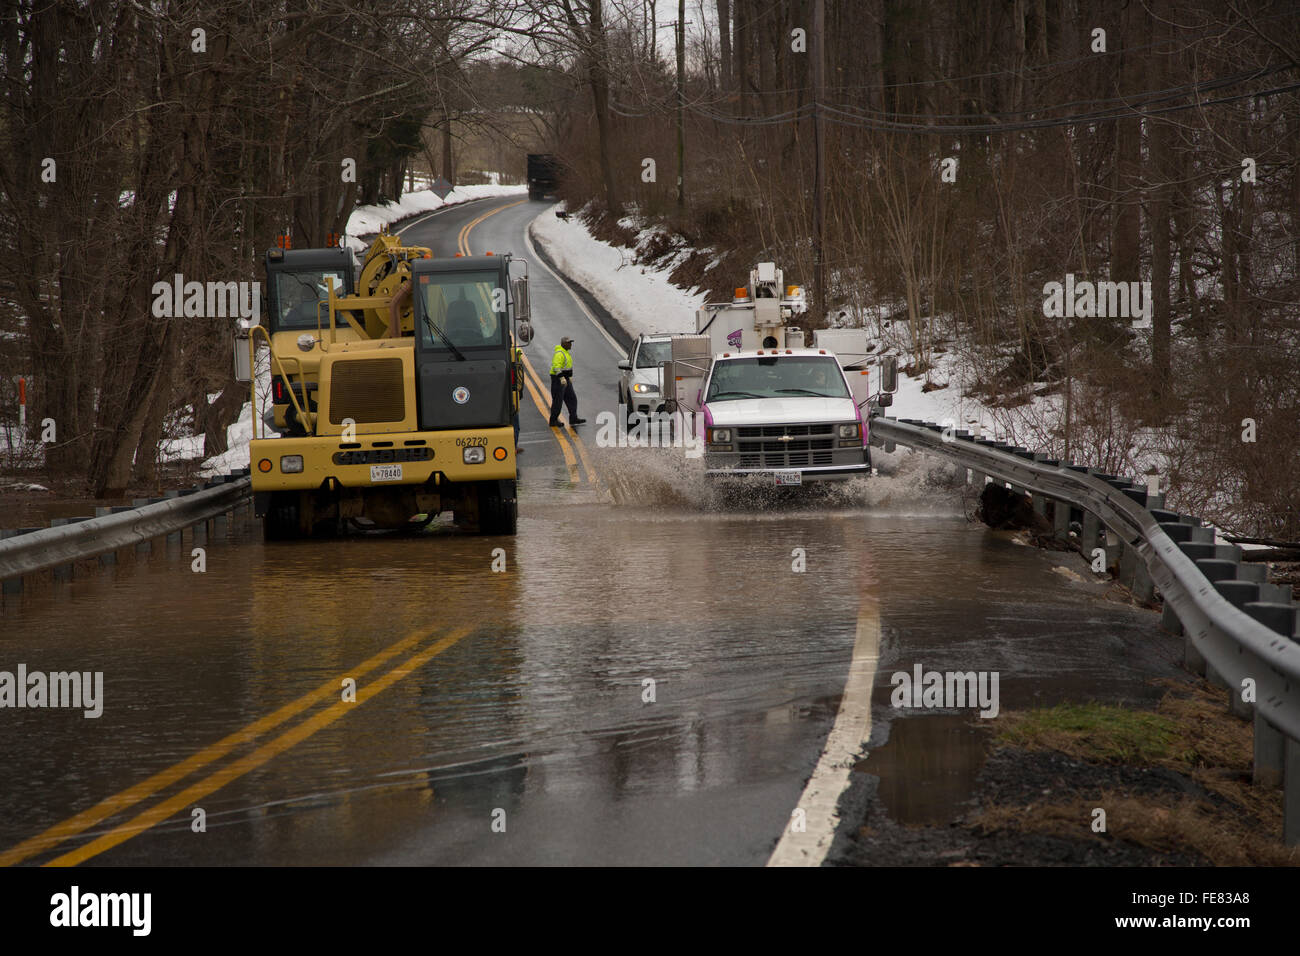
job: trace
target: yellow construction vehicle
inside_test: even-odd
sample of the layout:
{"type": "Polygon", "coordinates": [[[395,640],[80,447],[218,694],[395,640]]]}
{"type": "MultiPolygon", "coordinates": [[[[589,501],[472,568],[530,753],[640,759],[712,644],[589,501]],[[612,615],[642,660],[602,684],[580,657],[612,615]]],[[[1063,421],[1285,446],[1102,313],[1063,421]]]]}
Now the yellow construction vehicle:
{"type": "Polygon", "coordinates": [[[457,523],[487,534],[514,535],[517,523],[515,438],[511,418],[518,410],[516,346],[529,343],[527,263],[505,254],[435,259],[427,248],[403,246],[398,237],[382,232],[368,251],[356,283],[349,249],[270,250],[266,257],[268,323],[237,332],[237,377],[252,382],[258,344],[268,346],[271,381],[270,406],[260,410],[256,386],[252,390],[254,429],[250,466],[256,513],[263,517],[267,539],[286,539],[344,527],[418,529],[450,509],[457,523]]]}

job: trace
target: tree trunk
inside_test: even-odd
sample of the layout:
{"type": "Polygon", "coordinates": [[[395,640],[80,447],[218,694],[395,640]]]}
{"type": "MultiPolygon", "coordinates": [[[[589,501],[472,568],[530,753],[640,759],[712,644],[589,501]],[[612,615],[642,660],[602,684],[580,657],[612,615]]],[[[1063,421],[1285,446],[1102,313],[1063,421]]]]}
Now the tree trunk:
{"type": "Polygon", "coordinates": [[[614,216],[622,213],[614,174],[611,153],[611,123],[609,111],[607,47],[603,19],[602,0],[592,0],[590,29],[592,53],[589,68],[589,78],[595,107],[598,131],[600,162],[607,208],[614,216]]]}
{"type": "Polygon", "coordinates": [[[752,0],[734,0],[735,6],[735,45],[733,51],[735,70],[735,88],[738,94],[738,110],[741,115],[748,115],[750,110],[749,97],[749,64],[751,48],[751,24],[750,13],[752,0]]]}
{"type": "Polygon", "coordinates": [[[720,68],[719,85],[722,90],[733,89],[732,62],[730,0],[716,0],[718,22],[720,41],[720,68]]]}
{"type": "MultiPolygon", "coordinates": [[[[1151,257],[1152,321],[1152,387],[1158,398],[1163,397],[1171,380],[1170,340],[1171,336],[1170,283],[1171,260],[1170,243],[1170,181],[1169,142],[1171,131],[1163,119],[1148,119],[1150,175],[1147,180],[1155,184],[1149,204],[1149,233],[1152,245],[1151,257]]],[[[1150,88],[1161,89],[1166,76],[1163,57],[1149,59],[1149,79],[1153,84],[1150,88]]],[[[1159,46],[1166,38],[1166,28],[1159,7],[1153,6],[1152,40],[1159,46]]]]}
{"type": "MultiPolygon", "coordinates": [[[[1114,206],[1110,263],[1110,280],[1126,282],[1138,281],[1140,277],[1140,215],[1141,137],[1140,120],[1136,117],[1116,121],[1116,146],[1114,170],[1114,206]]],[[[1124,45],[1120,57],[1118,94],[1128,95],[1139,89],[1137,54],[1129,48],[1143,45],[1142,25],[1135,4],[1129,4],[1123,15],[1124,30],[1107,34],[1114,40],[1119,40],[1124,45]]],[[[1117,331],[1123,323],[1112,320],[1108,323],[1117,331]]]]}
{"type": "Polygon", "coordinates": [[[441,174],[446,181],[454,186],[456,182],[453,164],[452,135],[452,122],[449,114],[444,114],[442,128],[442,155],[441,174]]]}
{"type": "Polygon", "coordinates": [[[196,407],[196,423],[204,434],[204,458],[210,458],[228,451],[228,428],[237,421],[244,405],[248,400],[248,384],[233,382],[228,383],[219,395],[203,409],[200,418],[196,407]]]}

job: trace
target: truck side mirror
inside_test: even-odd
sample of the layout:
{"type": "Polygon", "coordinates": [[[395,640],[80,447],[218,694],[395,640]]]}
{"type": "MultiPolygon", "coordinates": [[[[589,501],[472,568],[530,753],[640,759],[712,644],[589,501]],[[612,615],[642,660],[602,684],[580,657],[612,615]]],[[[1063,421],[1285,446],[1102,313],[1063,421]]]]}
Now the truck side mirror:
{"type": "Polygon", "coordinates": [[[881,391],[887,393],[896,392],[898,385],[897,360],[895,356],[885,356],[880,359],[881,391]]]}
{"type": "Polygon", "coordinates": [[[236,383],[250,383],[252,379],[252,373],[249,343],[251,332],[248,327],[241,326],[236,329],[233,338],[234,370],[236,383]]]}
{"type": "Polygon", "coordinates": [[[517,322],[516,333],[516,339],[520,346],[526,347],[532,340],[534,333],[530,322],[526,321],[517,322]]]}

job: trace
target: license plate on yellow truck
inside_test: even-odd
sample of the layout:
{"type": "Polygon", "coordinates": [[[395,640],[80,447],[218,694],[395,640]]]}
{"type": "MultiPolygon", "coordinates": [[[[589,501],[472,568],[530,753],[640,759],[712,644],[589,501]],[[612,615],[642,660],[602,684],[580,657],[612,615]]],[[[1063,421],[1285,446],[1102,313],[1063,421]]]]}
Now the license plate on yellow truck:
{"type": "Polygon", "coordinates": [[[370,468],[370,482],[402,481],[403,476],[403,469],[401,464],[385,464],[383,465],[372,465],[370,468]]]}

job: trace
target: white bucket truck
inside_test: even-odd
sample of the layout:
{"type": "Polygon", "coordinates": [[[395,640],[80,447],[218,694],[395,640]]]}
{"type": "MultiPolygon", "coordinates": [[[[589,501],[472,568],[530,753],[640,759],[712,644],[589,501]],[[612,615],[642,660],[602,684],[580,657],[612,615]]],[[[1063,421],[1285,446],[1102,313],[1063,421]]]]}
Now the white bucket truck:
{"type": "Polygon", "coordinates": [[[790,322],[807,310],[801,286],[783,286],[783,273],[772,263],[760,263],[731,302],[707,304],[696,313],[697,334],[673,336],[671,361],[663,364],[665,411],[682,416],[703,443],[706,474],[713,477],[764,476],[780,487],[870,474],[869,421],[872,405],[889,406],[896,386],[896,366],[892,356],[879,361],[868,352],[867,333],[861,329],[817,330],[808,348],[804,332],[790,322]],[[873,388],[871,369],[879,367],[879,388],[873,388]]]}

